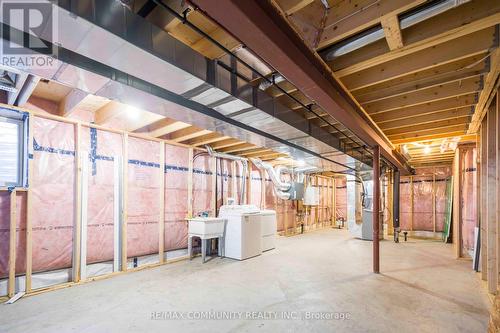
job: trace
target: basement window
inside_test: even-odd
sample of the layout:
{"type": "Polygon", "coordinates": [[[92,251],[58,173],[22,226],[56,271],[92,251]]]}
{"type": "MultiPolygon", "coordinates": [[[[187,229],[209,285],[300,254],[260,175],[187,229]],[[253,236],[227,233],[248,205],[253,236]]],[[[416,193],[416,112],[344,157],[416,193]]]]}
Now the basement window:
{"type": "Polygon", "coordinates": [[[28,132],[28,114],[23,112],[2,108],[0,108],[0,187],[23,187],[27,186],[27,174],[28,156],[27,152],[28,132]]]}

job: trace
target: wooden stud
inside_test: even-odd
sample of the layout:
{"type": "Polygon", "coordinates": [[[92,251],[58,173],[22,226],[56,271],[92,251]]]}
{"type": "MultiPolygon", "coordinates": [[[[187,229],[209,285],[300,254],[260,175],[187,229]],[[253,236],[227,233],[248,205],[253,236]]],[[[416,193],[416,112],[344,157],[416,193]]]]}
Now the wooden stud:
{"type": "Polygon", "coordinates": [[[436,176],[434,172],[433,174],[432,193],[432,214],[433,228],[433,232],[436,232],[436,176]]]}
{"type": "Polygon", "coordinates": [[[388,235],[393,235],[394,233],[394,218],[393,214],[394,196],[393,188],[394,180],[394,173],[395,172],[391,171],[388,177],[387,198],[388,196],[387,209],[389,210],[388,215],[389,216],[388,223],[388,235]]]}
{"type": "Polygon", "coordinates": [[[211,206],[212,212],[212,216],[216,218],[217,212],[217,158],[215,157],[211,157],[212,173],[211,187],[212,195],[212,208],[211,206]]]}
{"type": "MultiPolygon", "coordinates": [[[[314,226],[315,230],[318,226],[319,218],[319,205],[318,205],[313,209],[315,209],[315,213],[314,226]]],[[[314,178],[315,187],[316,186],[318,190],[319,190],[318,182],[318,178],[316,175],[314,178]]],[[[321,191],[317,191],[319,192],[321,191]]]]}
{"type": "Polygon", "coordinates": [[[500,273],[500,88],[498,88],[496,94],[496,148],[496,191],[497,189],[496,198],[496,226],[497,240],[496,244],[497,250],[496,259],[497,263],[497,276],[500,281],[500,276],[498,276],[500,273]]]}
{"type": "Polygon", "coordinates": [[[481,165],[481,195],[480,193],[482,199],[480,209],[481,213],[480,224],[480,234],[481,246],[480,250],[481,262],[481,276],[482,280],[486,281],[487,277],[487,117],[484,117],[481,126],[481,159],[480,157],[481,165]]]}
{"type": "Polygon", "coordinates": [[[261,199],[260,208],[265,210],[266,206],[265,200],[266,196],[266,183],[265,174],[266,174],[264,170],[260,170],[261,178],[261,199]]]}
{"type": "Polygon", "coordinates": [[[193,159],[194,153],[193,148],[189,148],[188,156],[189,160],[188,169],[188,182],[187,187],[188,193],[187,197],[188,201],[188,216],[186,217],[191,218],[193,215],[193,159]]]}
{"type": "Polygon", "coordinates": [[[488,109],[489,105],[492,101],[499,84],[498,79],[499,74],[500,76],[500,48],[497,47],[490,56],[490,65],[491,69],[489,73],[485,77],[484,87],[481,93],[470,124],[468,132],[470,134],[477,132],[481,123],[481,119],[485,117],[484,116],[488,109]]]}
{"type": "Polygon", "coordinates": [[[164,240],[165,218],[165,143],[161,141],[160,146],[160,168],[159,172],[160,178],[160,194],[159,198],[160,204],[159,229],[159,262],[162,263],[164,262],[164,240]]]}
{"type": "Polygon", "coordinates": [[[460,148],[455,151],[455,157],[453,163],[453,209],[452,207],[453,215],[453,226],[452,230],[455,255],[457,259],[461,257],[461,219],[462,221],[461,212],[461,176],[460,167],[462,163],[462,152],[460,148]]]}
{"type": "Polygon", "coordinates": [[[239,202],[239,197],[237,193],[237,182],[236,165],[236,161],[232,161],[231,164],[231,172],[232,176],[231,181],[231,196],[235,199],[237,204],[241,204],[243,203],[239,202]]]}
{"type": "Polygon", "coordinates": [[[73,236],[74,234],[73,252],[73,274],[72,278],[73,282],[80,282],[80,271],[81,249],[81,216],[82,212],[81,205],[81,182],[82,172],[80,151],[81,141],[81,124],[74,125],[75,137],[74,147],[75,146],[75,185],[74,191],[75,205],[74,227],[73,236]]]}
{"type": "Polygon", "coordinates": [[[493,101],[487,113],[487,196],[487,209],[486,213],[487,223],[487,279],[488,291],[492,294],[496,294],[498,285],[497,247],[497,225],[496,216],[497,196],[496,167],[498,149],[496,143],[497,139],[496,135],[497,118],[496,114],[497,110],[496,101],[493,101]]]}
{"type": "Polygon", "coordinates": [[[334,178],[332,178],[332,222],[334,226],[336,223],[336,179],[334,178]]]}
{"type": "Polygon", "coordinates": [[[34,156],[33,151],[33,117],[30,116],[28,120],[29,133],[28,144],[28,155],[33,156],[33,158],[28,158],[28,187],[26,199],[26,267],[26,276],[25,289],[26,293],[31,292],[32,288],[32,214],[33,192],[32,194],[33,174],[34,156]]]}
{"type": "Polygon", "coordinates": [[[413,176],[410,176],[410,231],[413,231],[414,219],[414,191],[413,176]]]}
{"type": "Polygon", "coordinates": [[[127,254],[127,235],[128,213],[128,134],[123,134],[122,137],[122,184],[123,182],[122,191],[122,212],[121,241],[121,259],[122,271],[128,271],[127,254]]]}
{"type": "Polygon", "coordinates": [[[9,264],[8,287],[8,296],[13,297],[16,291],[15,281],[16,255],[17,233],[17,193],[16,188],[10,192],[10,213],[9,236],[9,264]]]}
{"type": "Polygon", "coordinates": [[[251,204],[251,200],[252,184],[252,163],[253,162],[249,161],[247,163],[247,175],[244,176],[247,177],[246,187],[246,191],[245,204],[251,204]]]}

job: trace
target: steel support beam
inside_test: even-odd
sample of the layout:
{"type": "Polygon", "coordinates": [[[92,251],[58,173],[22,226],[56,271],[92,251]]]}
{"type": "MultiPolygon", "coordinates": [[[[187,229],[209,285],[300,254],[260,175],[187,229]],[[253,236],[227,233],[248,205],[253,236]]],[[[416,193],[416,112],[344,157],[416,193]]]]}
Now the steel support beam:
{"type": "Polygon", "coordinates": [[[382,155],[403,173],[407,173],[411,170],[404,158],[395,151],[389,141],[337,80],[333,76],[327,65],[317,58],[286,22],[273,5],[266,1],[197,0],[190,0],[194,5],[220,24],[265,61],[271,65],[309,98],[314,101],[333,117],[344,125],[369,146],[379,146],[382,155]]]}

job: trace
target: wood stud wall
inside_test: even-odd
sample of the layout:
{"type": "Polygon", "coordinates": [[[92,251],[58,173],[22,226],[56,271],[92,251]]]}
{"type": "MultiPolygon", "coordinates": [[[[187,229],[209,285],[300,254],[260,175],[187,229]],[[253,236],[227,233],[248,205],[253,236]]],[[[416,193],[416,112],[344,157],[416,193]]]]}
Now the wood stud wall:
{"type": "Polygon", "coordinates": [[[499,231],[500,209],[500,132],[499,91],[498,89],[481,123],[480,130],[480,169],[479,178],[480,190],[478,194],[481,196],[479,211],[481,243],[480,244],[481,266],[481,275],[482,279],[487,281],[487,287],[490,294],[498,294],[500,248],[500,235],[499,231]]]}

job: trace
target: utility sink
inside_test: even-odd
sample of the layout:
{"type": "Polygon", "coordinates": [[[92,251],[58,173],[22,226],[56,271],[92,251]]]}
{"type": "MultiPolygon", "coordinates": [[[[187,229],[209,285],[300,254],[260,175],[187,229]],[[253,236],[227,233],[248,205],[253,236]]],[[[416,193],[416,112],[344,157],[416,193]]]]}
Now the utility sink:
{"type": "Polygon", "coordinates": [[[195,217],[188,220],[188,233],[193,236],[197,236],[203,239],[207,239],[211,238],[220,237],[224,234],[225,220],[224,218],[206,217],[195,217]]]}

